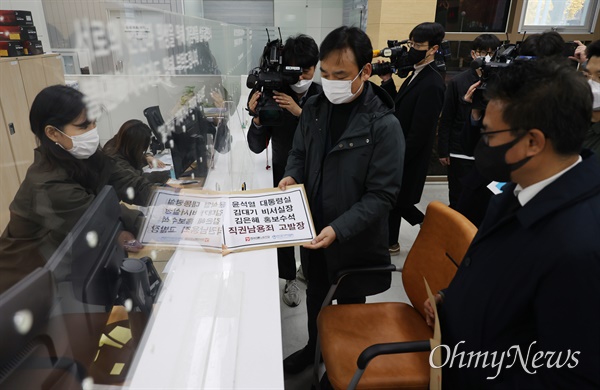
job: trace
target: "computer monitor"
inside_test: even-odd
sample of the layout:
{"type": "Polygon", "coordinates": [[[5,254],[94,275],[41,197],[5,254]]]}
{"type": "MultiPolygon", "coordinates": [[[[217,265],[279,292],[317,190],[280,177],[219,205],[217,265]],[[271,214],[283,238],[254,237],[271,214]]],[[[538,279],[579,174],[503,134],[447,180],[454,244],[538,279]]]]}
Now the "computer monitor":
{"type": "Polygon", "coordinates": [[[152,106],[147,108],[143,111],[153,135],[151,141],[150,148],[154,154],[165,149],[169,147],[169,139],[163,139],[162,135],[159,131],[160,126],[164,125],[165,122],[162,116],[159,106],[152,106]]]}
{"type": "Polygon", "coordinates": [[[61,317],[51,315],[58,303],[56,297],[56,287],[49,269],[38,268],[0,295],[0,389],[80,389],[82,380],[86,377],[85,369],[72,359],[67,332],[61,317]]]}
{"type": "Polygon", "coordinates": [[[197,107],[189,110],[188,115],[179,123],[175,118],[174,126],[175,130],[171,135],[172,140],[171,151],[174,171],[177,178],[190,176],[199,177],[206,177],[208,170],[207,135],[216,133],[214,127],[203,114],[199,107],[197,107]],[[195,167],[190,169],[193,163],[196,163],[195,167]]]}

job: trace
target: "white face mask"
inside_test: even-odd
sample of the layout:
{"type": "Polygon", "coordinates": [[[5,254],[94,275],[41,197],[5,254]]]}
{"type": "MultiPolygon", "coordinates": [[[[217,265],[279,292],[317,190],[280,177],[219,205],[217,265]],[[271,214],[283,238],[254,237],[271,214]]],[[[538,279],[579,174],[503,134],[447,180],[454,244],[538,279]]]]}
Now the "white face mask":
{"type": "MultiPolygon", "coordinates": [[[[61,131],[57,129],[61,133],[72,140],[73,146],[70,150],[65,150],[78,159],[86,159],[90,157],[97,151],[99,144],[99,134],[96,126],[94,128],[88,131],[83,134],[75,136],[70,136],[61,131]]],[[[58,143],[56,144],[64,149],[64,147],[58,143]]]]}
{"type": "Polygon", "coordinates": [[[328,80],[324,78],[321,80],[324,93],[328,99],[332,104],[341,104],[346,103],[352,100],[361,90],[364,84],[364,81],[354,95],[351,91],[352,84],[361,74],[364,67],[361,70],[353,80],[328,80]]]}
{"type": "Polygon", "coordinates": [[[595,81],[590,79],[591,80],[588,80],[589,85],[590,85],[593,96],[593,110],[595,111],[600,110],[600,82],[595,81]]]}
{"type": "Polygon", "coordinates": [[[313,80],[311,79],[309,80],[299,80],[296,84],[290,85],[291,89],[295,92],[299,94],[304,93],[308,90],[313,80]]]}

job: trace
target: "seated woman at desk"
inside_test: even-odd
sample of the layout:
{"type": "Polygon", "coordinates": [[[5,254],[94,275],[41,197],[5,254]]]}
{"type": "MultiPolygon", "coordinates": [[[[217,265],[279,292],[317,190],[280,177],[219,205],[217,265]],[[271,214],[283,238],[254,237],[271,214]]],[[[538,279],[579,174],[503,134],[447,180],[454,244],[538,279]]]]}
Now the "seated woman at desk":
{"type": "Polygon", "coordinates": [[[165,165],[159,160],[147,155],[146,152],[150,144],[151,138],[151,129],[144,123],[136,119],[127,121],[123,124],[116,135],[106,143],[103,149],[105,153],[114,158],[117,164],[123,169],[128,171],[137,178],[142,178],[152,183],[164,184],[169,179],[170,175],[169,171],[163,171],[143,173],[142,168],[146,165],[153,167],[164,167],[165,165]]]}
{"type": "MultiPolygon", "coordinates": [[[[0,292],[4,291],[39,266],[43,266],[105,185],[112,185],[121,199],[131,203],[144,205],[150,197],[151,186],[143,182],[132,180],[130,174],[120,168],[99,149],[99,137],[95,121],[88,119],[83,94],[71,87],[56,85],[44,89],[36,97],[30,110],[30,125],[39,145],[34,151],[34,159],[10,206],[10,221],[0,237],[0,292]]],[[[124,243],[135,239],[134,235],[141,226],[141,213],[123,207],[121,217],[126,231],[120,235],[119,240],[124,243]]]]}

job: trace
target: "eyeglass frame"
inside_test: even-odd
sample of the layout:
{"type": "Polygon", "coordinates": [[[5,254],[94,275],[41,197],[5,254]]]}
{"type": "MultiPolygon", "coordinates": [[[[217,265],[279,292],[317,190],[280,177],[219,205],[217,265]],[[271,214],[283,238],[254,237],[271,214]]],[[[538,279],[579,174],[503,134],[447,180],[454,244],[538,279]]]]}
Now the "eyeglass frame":
{"type": "Polygon", "coordinates": [[[420,48],[423,46],[427,46],[426,50],[430,49],[430,47],[429,43],[423,43],[411,41],[410,40],[406,42],[406,44],[409,48],[413,48],[413,47],[417,50],[424,50],[420,48]],[[418,44],[418,48],[417,46],[418,44]]]}
{"type": "Polygon", "coordinates": [[[523,130],[525,129],[512,128],[508,128],[510,129],[505,129],[490,131],[480,131],[480,136],[483,142],[487,145],[489,145],[489,137],[487,137],[491,134],[495,134],[512,131],[513,132],[518,132],[519,130],[523,130]]]}
{"type": "Polygon", "coordinates": [[[477,57],[483,57],[488,56],[486,55],[492,56],[495,54],[495,50],[484,51],[482,50],[473,50],[477,57]]]}

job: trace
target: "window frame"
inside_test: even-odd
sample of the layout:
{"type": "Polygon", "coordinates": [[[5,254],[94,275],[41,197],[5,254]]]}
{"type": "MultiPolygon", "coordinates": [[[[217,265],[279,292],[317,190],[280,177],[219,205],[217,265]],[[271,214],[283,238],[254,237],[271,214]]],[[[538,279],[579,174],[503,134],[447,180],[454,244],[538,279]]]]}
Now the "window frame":
{"type": "Polygon", "coordinates": [[[518,33],[522,33],[527,32],[527,34],[534,33],[540,33],[551,30],[551,31],[555,31],[561,34],[593,34],[595,29],[600,9],[600,0],[590,0],[588,12],[585,18],[585,24],[582,26],[572,26],[540,25],[524,25],[525,21],[527,6],[530,0],[524,0],[522,5],[520,21],[519,22],[518,33]]]}

